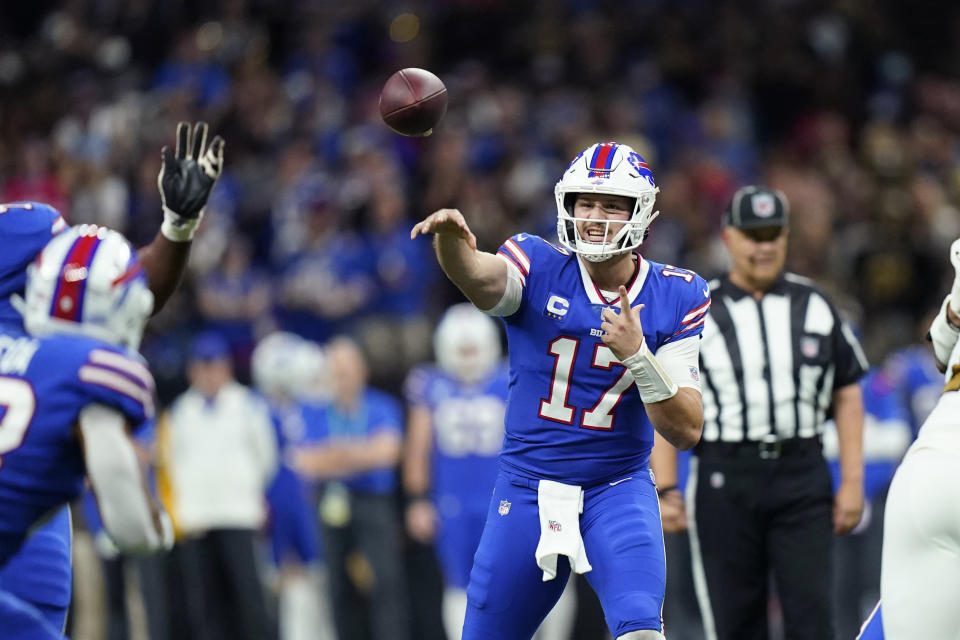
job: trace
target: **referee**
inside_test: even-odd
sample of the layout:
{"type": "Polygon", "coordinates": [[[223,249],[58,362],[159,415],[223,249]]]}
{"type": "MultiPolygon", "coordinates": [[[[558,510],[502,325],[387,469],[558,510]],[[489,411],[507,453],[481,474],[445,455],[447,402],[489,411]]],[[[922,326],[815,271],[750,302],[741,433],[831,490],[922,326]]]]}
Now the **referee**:
{"type": "Polygon", "coordinates": [[[869,366],[856,339],[827,298],[810,280],[783,271],[787,248],[788,203],[781,192],[750,186],[737,190],[724,214],[723,240],[733,263],[728,275],[709,283],[713,304],[704,329],[700,352],[704,418],[703,437],[694,452],[685,497],[676,488],[676,452],[659,438],[651,461],[658,480],[665,531],[678,531],[689,525],[693,573],[707,640],[765,640],[768,636],[768,588],[771,573],[782,610],[786,639],[832,639],[832,534],[846,535],[859,521],[863,504],[862,403],[858,380],[869,366]],[[830,414],[835,418],[840,444],[841,484],[835,495],[821,449],[822,424],[830,414]]]}

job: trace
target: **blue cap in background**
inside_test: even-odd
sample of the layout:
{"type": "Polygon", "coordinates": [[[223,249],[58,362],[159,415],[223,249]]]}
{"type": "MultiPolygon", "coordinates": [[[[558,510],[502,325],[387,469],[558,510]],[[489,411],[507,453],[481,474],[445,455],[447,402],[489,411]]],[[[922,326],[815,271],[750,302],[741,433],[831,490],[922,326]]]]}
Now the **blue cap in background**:
{"type": "Polygon", "coordinates": [[[228,342],[221,334],[211,331],[206,331],[197,335],[193,340],[190,347],[190,360],[209,361],[230,358],[230,347],[228,342]]]}

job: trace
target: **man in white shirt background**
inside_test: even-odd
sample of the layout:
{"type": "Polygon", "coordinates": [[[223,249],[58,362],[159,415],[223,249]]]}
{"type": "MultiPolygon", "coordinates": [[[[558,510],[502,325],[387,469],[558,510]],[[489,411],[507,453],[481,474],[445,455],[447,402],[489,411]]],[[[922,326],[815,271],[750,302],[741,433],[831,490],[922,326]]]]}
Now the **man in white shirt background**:
{"type": "Polygon", "coordinates": [[[267,518],[264,493],[277,468],[277,448],[268,408],[262,398],[234,379],[227,341],[219,334],[207,332],[197,336],[192,343],[188,371],[190,388],[176,399],[160,421],[158,438],[161,472],[161,492],[177,533],[191,637],[201,640],[274,638],[277,630],[269,615],[256,554],[257,538],[267,518]]]}

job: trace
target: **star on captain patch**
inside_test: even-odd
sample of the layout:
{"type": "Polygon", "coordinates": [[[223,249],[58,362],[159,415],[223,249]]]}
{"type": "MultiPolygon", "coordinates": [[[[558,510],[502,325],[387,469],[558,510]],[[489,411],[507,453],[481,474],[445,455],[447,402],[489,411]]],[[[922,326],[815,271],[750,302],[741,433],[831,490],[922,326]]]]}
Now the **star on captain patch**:
{"type": "Polygon", "coordinates": [[[501,500],[499,505],[498,512],[500,516],[505,516],[509,513],[511,506],[511,502],[507,500],[501,500]]]}

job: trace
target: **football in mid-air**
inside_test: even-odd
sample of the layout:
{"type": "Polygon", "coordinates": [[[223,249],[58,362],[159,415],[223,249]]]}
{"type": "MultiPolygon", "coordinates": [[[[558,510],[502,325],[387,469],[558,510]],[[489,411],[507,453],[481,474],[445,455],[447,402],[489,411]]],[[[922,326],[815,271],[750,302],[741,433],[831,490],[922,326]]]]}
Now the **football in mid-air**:
{"type": "Polygon", "coordinates": [[[415,68],[405,68],[396,72],[387,80],[380,94],[379,108],[383,120],[393,131],[406,136],[426,136],[431,134],[434,128],[444,115],[447,109],[448,95],[445,85],[436,75],[423,69],[415,68]]]}

